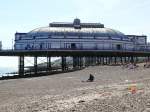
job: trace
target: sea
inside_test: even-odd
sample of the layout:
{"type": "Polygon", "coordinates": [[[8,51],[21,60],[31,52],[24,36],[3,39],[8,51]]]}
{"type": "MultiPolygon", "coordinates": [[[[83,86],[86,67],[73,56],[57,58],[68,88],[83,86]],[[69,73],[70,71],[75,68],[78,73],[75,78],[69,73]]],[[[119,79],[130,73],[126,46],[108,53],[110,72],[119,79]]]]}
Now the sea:
{"type": "Polygon", "coordinates": [[[14,74],[16,72],[18,71],[17,68],[12,68],[12,67],[0,67],[0,78],[1,76],[8,76],[8,75],[11,76],[11,75],[16,75],[16,74],[14,74]],[[14,73],[13,73],[14,72],[14,73]],[[12,74],[13,73],[13,74],[12,74]]]}
{"type": "MultiPolygon", "coordinates": [[[[0,57],[0,77],[5,76],[7,76],[18,75],[14,73],[17,72],[18,72],[18,57],[0,57]]],[[[25,66],[33,66],[33,58],[29,57],[26,57],[25,60],[25,66]]],[[[38,60],[38,64],[46,62],[46,58],[39,57],[38,60]]],[[[59,59],[58,57],[52,57],[52,62],[59,59]]]]}

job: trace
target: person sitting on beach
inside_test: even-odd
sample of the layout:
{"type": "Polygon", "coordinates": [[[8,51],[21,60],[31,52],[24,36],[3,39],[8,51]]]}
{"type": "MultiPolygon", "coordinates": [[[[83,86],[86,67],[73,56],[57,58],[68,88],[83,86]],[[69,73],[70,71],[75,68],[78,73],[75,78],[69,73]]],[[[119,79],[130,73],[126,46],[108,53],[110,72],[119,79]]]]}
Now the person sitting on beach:
{"type": "Polygon", "coordinates": [[[89,80],[88,78],[87,82],[93,82],[94,81],[94,77],[91,73],[89,76],[89,80]]]}

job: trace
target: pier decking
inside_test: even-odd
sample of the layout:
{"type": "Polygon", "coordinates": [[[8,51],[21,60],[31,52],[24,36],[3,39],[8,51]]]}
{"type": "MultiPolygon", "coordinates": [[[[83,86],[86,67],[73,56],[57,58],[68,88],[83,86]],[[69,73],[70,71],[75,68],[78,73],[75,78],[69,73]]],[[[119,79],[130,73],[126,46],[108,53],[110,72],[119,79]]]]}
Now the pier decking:
{"type": "Polygon", "coordinates": [[[150,56],[150,51],[140,51],[132,50],[134,51],[120,50],[70,50],[58,49],[54,49],[52,50],[1,50],[0,52],[0,56],[41,56],[45,57],[46,56],[57,56],[55,57],[60,56],[124,56],[122,57],[127,56],[134,56],[141,57],[150,56]]]}

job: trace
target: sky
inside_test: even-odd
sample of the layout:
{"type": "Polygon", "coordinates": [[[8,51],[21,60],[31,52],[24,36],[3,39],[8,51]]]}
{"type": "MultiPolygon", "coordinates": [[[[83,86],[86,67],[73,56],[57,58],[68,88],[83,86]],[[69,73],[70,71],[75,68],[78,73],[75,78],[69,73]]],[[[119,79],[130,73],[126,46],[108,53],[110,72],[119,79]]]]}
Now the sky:
{"type": "MultiPolygon", "coordinates": [[[[149,33],[150,25],[150,13],[149,15],[150,7],[150,0],[5,0],[1,0],[0,3],[0,41],[2,41],[3,49],[11,49],[14,43],[14,34],[17,32],[28,32],[38,27],[49,26],[47,25],[51,22],[58,22],[56,21],[65,22],[72,22],[74,18],[80,18],[81,22],[99,22],[105,25],[105,27],[106,27],[118,30],[124,33],[125,34],[132,34],[143,35],[143,34],[148,36],[148,41],[150,41],[150,31],[149,33]]],[[[0,63],[3,63],[3,65],[9,66],[13,66],[14,61],[8,61],[10,62],[5,64],[3,59],[4,58],[0,57],[0,63]]]]}

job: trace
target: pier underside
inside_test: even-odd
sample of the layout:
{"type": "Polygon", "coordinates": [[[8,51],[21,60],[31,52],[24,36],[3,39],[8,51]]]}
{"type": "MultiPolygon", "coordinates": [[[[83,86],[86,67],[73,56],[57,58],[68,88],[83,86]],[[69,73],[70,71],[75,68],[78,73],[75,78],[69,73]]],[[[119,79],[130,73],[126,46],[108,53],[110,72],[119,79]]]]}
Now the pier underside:
{"type": "Polygon", "coordinates": [[[58,72],[66,72],[72,70],[78,70],[84,68],[88,66],[101,65],[110,65],[119,64],[132,63],[136,63],[140,60],[137,59],[140,57],[145,57],[145,59],[149,60],[150,52],[138,51],[108,51],[86,50],[82,51],[76,50],[55,50],[41,51],[35,50],[37,51],[18,51],[6,50],[4,51],[0,51],[0,56],[15,56],[19,57],[18,72],[18,76],[22,77],[27,76],[37,76],[43,74],[50,74],[57,71],[58,72]],[[61,62],[59,66],[55,67],[52,67],[52,63],[51,58],[54,57],[59,57],[61,58],[61,62]],[[25,57],[33,57],[33,59],[34,63],[32,67],[28,67],[28,69],[25,65],[25,57]],[[41,66],[38,65],[38,57],[45,57],[46,59],[46,65],[41,67],[41,66]],[[68,57],[70,57],[72,62],[70,63],[68,63],[68,57]]]}

